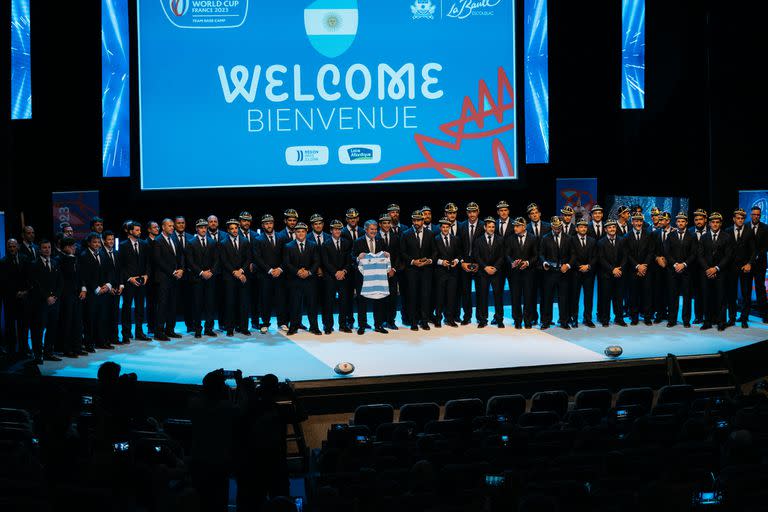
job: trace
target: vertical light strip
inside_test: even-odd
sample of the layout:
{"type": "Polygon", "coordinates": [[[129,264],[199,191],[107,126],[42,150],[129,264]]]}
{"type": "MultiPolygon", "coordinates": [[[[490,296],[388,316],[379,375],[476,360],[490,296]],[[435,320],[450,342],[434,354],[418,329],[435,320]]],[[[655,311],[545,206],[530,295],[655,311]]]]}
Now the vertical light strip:
{"type": "Polygon", "coordinates": [[[646,9],[645,0],[622,0],[622,83],[621,100],[623,109],[643,109],[645,105],[645,13],[646,9]]]}
{"type": "Polygon", "coordinates": [[[129,67],[128,0],[102,0],[102,125],[103,147],[102,153],[103,177],[126,177],[130,175],[130,136],[129,67]]]}
{"type": "Polygon", "coordinates": [[[11,119],[31,119],[32,113],[31,70],[30,45],[30,9],[29,0],[12,0],[11,9],[12,13],[11,18],[11,119]]]}
{"type": "Polygon", "coordinates": [[[525,24],[524,29],[525,59],[524,67],[525,83],[524,87],[526,154],[526,163],[549,163],[549,107],[548,84],[548,29],[547,0],[525,0],[524,5],[525,24]]]}

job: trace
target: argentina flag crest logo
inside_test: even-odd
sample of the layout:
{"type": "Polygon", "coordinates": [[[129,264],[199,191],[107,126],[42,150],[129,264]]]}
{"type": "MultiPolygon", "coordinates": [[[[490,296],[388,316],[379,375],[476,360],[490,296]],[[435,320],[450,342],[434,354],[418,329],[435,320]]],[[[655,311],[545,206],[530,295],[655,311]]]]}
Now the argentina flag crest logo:
{"type": "Polygon", "coordinates": [[[325,57],[332,58],[340,56],[350,48],[356,36],[358,27],[358,15],[357,0],[316,0],[304,9],[304,23],[306,33],[311,44],[316,51],[325,57]]]}

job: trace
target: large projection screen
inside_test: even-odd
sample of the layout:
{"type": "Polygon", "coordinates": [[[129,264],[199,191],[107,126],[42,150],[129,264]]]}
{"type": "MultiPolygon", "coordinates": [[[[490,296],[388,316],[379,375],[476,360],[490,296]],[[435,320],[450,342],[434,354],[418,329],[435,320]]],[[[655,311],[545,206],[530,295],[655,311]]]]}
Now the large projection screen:
{"type": "Polygon", "coordinates": [[[515,90],[515,16],[513,0],[491,0],[482,2],[346,0],[263,2],[240,0],[137,0],[141,189],[248,187],[295,185],[516,179],[518,159],[515,90]]]}

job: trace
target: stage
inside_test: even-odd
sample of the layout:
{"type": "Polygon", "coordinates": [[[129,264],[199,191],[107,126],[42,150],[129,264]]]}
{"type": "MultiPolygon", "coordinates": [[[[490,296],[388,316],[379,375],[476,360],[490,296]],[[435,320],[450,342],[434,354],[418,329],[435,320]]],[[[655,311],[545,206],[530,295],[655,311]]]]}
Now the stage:
{"type": "MultiPolygon", "coordinates": [[[[386,335],[368,331],[363,335],[335,332],[330,335],[317,336],[303,331],[289,337],[273,328],[267,334],[253,333],[249,336],[242,335],[194,338],[190,335],[167,342],[132,342],[112,350],[100,350],[86,357],[46,363],[39,367],[43,375],[60,377],[95,378],[99,364],[110,360],[119,363],[125,372],[136,372],[141,381],[183,384],[199,384],[206,373],[215,368],[241,369],[246,376],[270,373],[295,381],[308,381],[421,374],[603,362],[610,360],[602,353],[607,345],[617,344],[623,347],[622,361],[664,357],[670,352],[678,356],[715,353],[744,347],[768,339],[768,326],[753,317],[748,330],[735,325],[720,333],[715,329],[701,331],[697,324],[686,330],[681,324],[669,329],[666,324],[586,328],[566,330],[556,327],[543,331],[538,328],[517,330],[513,328],[511,318],[505,318],[505,329],[490,325],[482,329],[473,324],[456,328],[445,327],[415,332],[403,327],[386,335]],[[342,377],[334,374],[333,367],[342,360],[352,362],[356,368],[352,376],[342,377]]],[[[176,332],[183,333],[183,323],[178,323],[176,332]]]]}

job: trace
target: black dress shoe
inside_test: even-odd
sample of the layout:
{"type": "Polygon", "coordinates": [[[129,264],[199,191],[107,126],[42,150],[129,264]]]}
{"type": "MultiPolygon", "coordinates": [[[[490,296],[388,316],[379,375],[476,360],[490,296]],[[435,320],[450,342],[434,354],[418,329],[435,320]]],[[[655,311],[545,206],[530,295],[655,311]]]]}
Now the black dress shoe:
{"type": "Polygon", "coordinates": [[[570,325],[566,322],[559,324],[559,327],[566,330],[570,330],[571,329],[570,325]]]}
{"type": "Polygon", "coordinates": [[[734,319],[732,319],[725,324],[727,328],[728,327],[735,326],[736,322],[736,320],[734,319]]]}
{"type": "Polygon", "coordinates": [[[638,319],[633,318],[630,323],[630,325],[634,326],[638,325],[639,321],[638,319]]]}
{"type": "Polygon", "coordinates": [[[728,326],[727,324],[719,323],[717,326],[717,330],[720,331],[724,331],[728,326]]]}
{"type": "Polygon", "coordinates": [[[434,321],[434,327],[439,328],[443,327],[442,326],[441,322],[440,321],[436,321],[435,323],[434,321]]]}
{"type": "Polygon", "coordinates": [[[204,332],[205,335],[211,337],[215,337],[218,335],[211,329],[206,329],[204,332]]]}
{"type": "Polygon", "coordinates": [[[352,331],[352,329],[346,326],[338,328],[340,331],[346,333],[351,333],[352,331]]]}
{"type": "Polygon", "coordinates": [[[418,331],[419,330],[417,325],[416,324],[412,324],[410,328],[410,330],[414,331],[418,331]]]}
{"type": "Polygon", "coordinates": [[[602,327],[606,327],[605,328],[609,327],[609,322],[601,322],[602,327]]]}
{"type": "Polygon", "coordinates": [[[323,332],[324,332],[325,335],[330,335],[333,331],[333,329],[329,328],[325,328],[323,332]]]}
{"type": "Polygon", "coordinates": [[[748,328],[749,326],[747,321],[742,321],[741,323],[741,327],[744,328],[748,328]]]}
{"type": "Polygon", "coordinates": [[[695,324],[702,324],[703,322],[703,320],[701,318],[695,317],[692,323],[695,324]]]}
{"type": "Polygon", "coordinates": [[[125,340],[130,341],[131,337],[131,334],[129,333],[123,333],[122,336],[122,341],[124,342],[127,341],[125,340]]]}
{"type": "Polygon", "coordinates": [[[390,330],[399,330],[399,327],[394,323],[388,322],[386,326],[387,329],[390,330]]]}
{"type": "Polygon", "coordinates": [[[194,334],[194,338],[201,338],[202,336],[201,332],[197,331],[194,334]]]}
{"type": "Polygon", "coordinates": [[[645,326],[651,326],[655,324],[653,323],[659,323],[661,322],[656,322],[649,319],[644,320],[644,322],[645,326]]]}
{"type": "Polygon", "coordinates": [[[300,323],[298,327],[298,329],[305,330],[305,331],[308,330],[306,326],[305,325],[300,323]]]}
{"type": "Polygon", "coordinates": [[[310,328],[309,331],[312,334],[321,336],[322,334],[322,333],[319,328],[310,328]]]}
{"type": "Polygon", "coordinates": [[[430,327],[427,322],[423,322],[420,326],[421,329],[424,330],[430,330],[430,327]]]}
{"type": "Polygon", "coordinates": [[[365,328],[363,327],[359,327],[357,330],[357,334],[359,335],[363,335],[365,332],[365,328]]]}
{"type": "Polygon", "coordinates": [[[483,321],[479,322],[478,321],[477,327],[480,328],[485,328],[487,326],[487,322],[483,321]]]}
{"type": "Polygon", "coordinates": [[[470,318],[466,318],[460,321],[461,325],[469,325],[471,323],[471,319],[470,318]]]}
{"type": "Polygon", "coordinates": [[[623,326],[621,327],[626,327],[627,325],[627,324],[623,319],[621,320],[615,321],[616,325],[623,326]]]}
{"type": "Polygon", "coordinates": [[[446,325],[450,327],[457,328],[460,326],[454,321],[452,320],[447,322],[446,321],[446,325]]]}
{"type": "Polygon", "coordinates": [[[700,328],[700,330],[705,330],[712,329],[712,324],[708,322],[704,322],[700,328]]]}
{"type": "Polygon", "coordinates": [[[154,338],[157,341],[170,341],[170,337],[169,339],[167,336],[160,334],[162,335],[155,335],[154,338]]]}
{"type": "Polygon", "coordinates": [[[78,356],[79,355],[75,352],[66,352],[62,355],[66,358],[77,358],[78,356]]]}
{"type": "Polygon", "coordinates": [[[380,326],[374,328],[374,331],[383,334],[388,334],[388,332],[384,327],[380,326]]]}
{"type": "Polygon", "coordinates": [[[595,328],[595,324],[591,321],[584,321],[583,324],[589,328],[595,328]]]}
{"type": "Polygon", "coordinates": [[[105,344],[97,345],[96,348],[103,349],[114,350],[115,348],[115,347],[108,343],[105,344]]]}
{"type": "Polygon", "coordinates": [[[226,336],[230,337],[234,336],[234,331],[232,330],[227,330],[226,332],[226,336]]]}
{"type": "Polygon", "coordinates": [[[671,321],[667,323],[667,327],[670,328],[675,327],[677,324],[677,322],[676,322],[671,321]]]}
{"type": "Polygon", "coordinates": [[[135,337],[136,340],[143,341],[151,341],[151,338],[143,334],[140,334],[135,337]]]}
{"type": "Polygon", "coordinates": [[[657,317],[651,321],[649,320],[646,321],[646,325],[657,324],[661,323],[664,319],[662,316],[658,316],[660,317],[657,317]],[[649,324],[648,322],[650,321],[651,323],[649,324]]]}
{"type": "Polygon", "coordinates": [[[177,333],[172,331],[165,334],[170,338],[180,338],[183,336],[177,333]]]}
{"type": "Polygon", "coordinates": [[[286,333],[286,335],[291,336],[291,335],[295,335],[298,331],[298,329],[296,328],[289,328],[289,329],[286,333]]]}
{"type": "Polygon", "coordinates": [[[689,328],[691,327],[691,323],[689,322],[684,322],[683,324],[684,328],[689,328]]]}
{"type": "Polygon", "coordinates": [[[240,330],[241,334],[246,335],[246,336],[251,335],[251,331],[247,329],[243,330],[240,330]]]}
{"type": "Polygon", "coordinates": [[[87,352],[85,353],[95,353],[95,348],[91,346],[87,347],[86,347],[83,349],[87,352]]]}
{"type": "Polygon", "coordinates": [[[49,361],[53,361],[58,362],[56,361],[61,361],[62,359],[52,354],[47,354],[49,355],[44,355],[44,360],[49,361]]]}
{"type": "Polygon", "coordinates": [[[546,323],[542,323],[540,327],[540,330],[545,330],[549,329],[550,325],[551,324],[546,323]]]}
{"type": "Polygon", "coordinates": [[[525,329],[532,329],[533,325],[531,324],[526,323],[524,326],[525,329]]]}
{"type": "Polygon", "coordinates": [[[503,322],[504,321],[500,321],[497,323],[497,327],[500,328],[505,328],[505,326],[503,322]]]}

